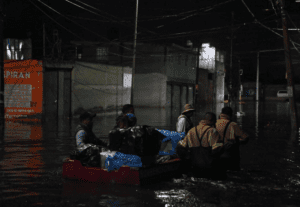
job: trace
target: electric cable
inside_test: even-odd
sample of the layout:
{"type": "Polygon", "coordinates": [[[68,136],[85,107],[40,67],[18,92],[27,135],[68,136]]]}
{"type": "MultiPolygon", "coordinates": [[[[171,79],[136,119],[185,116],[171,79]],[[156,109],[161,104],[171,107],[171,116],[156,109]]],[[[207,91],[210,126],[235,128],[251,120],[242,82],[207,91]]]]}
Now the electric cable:
{"type": "MultiPolygon", "coordinates": [[[[124,24],[123,24],[119,21],[123,21],[119,19],[121,18],[119,18],[114,16],[100,10],[96,8],[82,2],[83,1],[76,0],[74,1],[80,2],[85,5],[90,7],[98,11],[114,18],[118,21],[117,22],[123,25],[128,27],[128,25],[124,24]]],[[[75,4],[75,3],[68,0],[65,0],[65,1],[70,3],[80,8],[90,12],[94,14],[102,17],[106,19],[110,20],[109,18],[99,14],[80,6],[81,5],[75,4]]],[[[147,29],[140,27],[139,27],[140,29],[145,30],[150,33],[152,34],[156,34],[156,33],[147,29]]],[[[131,26],[129,27],[134,26],[134,25],[130,23],[131,26]]]]}
{"type": "Polygon", "coordinates": [[[271,3],[273,9],[276,15],[277,17],[278,15],[273,3],[273,0],[269,0],[271,3]]]}
{"type": "MultiPolygon", "coordinates": [[[[110,42],[110,40],[100,35],[85,27],[72,20],[59,12],[54,9],[40,0],[36,0],[43,4],[50,9],[55,12],[67,19],[77,25],[96,35],[97,36],[98,36],[103,39],[108,40],[106,41],[110,42]]],[[[128,48],[123,46],[124,49],[131,50],[132,52],[132,49],[128,48]]],[[[115,44],[117,43],[112,43],[115,44]]],[[[30,1],[32,0],[28,0],[30,1]]]]}
{"type": "MultiPolygon", "coordinates": [[[[299,29],[298,28],[295,24],[292,19],[288,13],[287,11],[286,13],[294,27],[296,28],[298,33],[300,33],[299,29]]],[[[300,55],[300,52],[296,46],[295,45],[293,41],[291,41],[294,47],[298,52],[300,55]]],[[[290,37],[290,39],[291,39],[291,38],[290,37]]]]}
{"type": "Polygon", "coordinates": [[[221,5],[226,4],[230,2],[234,1],[236,0],[228,0],[228,1],[217,4],[203,8],[197,9],[196,8],[195,13],[192,14],[178,20],[173,21],[173,22],[158,26],[155,28],[161,28],[169,24],[180,21],[184,20],[193,16],[195,16],[199,14],[199,10],[200,11],[204,10],[204,12],[209,11],[221,5]]]}
{"type": "MultiPolygon", "coordinates": [[[[244,1],[245,0],[242,0],[243,3],[249,12],[253,17],[254,18],[256,23],[257,23],[263,27],[267,29],[277,35],[283,38],[284,38],[283,35],[281,35],[272,29],[270,28],[258,21],[254,15],[244,1]]],[[[290,39],[292,38],[289,38],[290,40],[293,44],[293,45],[295,44],[300,45],[300,44],[295,42],[290,39]]],[[[298,51],[296,48],[295,49],[298,51]]]]}
{"type": "Polygon", "coordinates": [[[47,14],[34,3],[30,0],[29,0],[33,5],[48,17],[57,24],[59,25],[67,31],[69,32],[80,39],[82,40],[84,39],[80,37],[68,29],[66,28],[51,17],[47,14]]]}

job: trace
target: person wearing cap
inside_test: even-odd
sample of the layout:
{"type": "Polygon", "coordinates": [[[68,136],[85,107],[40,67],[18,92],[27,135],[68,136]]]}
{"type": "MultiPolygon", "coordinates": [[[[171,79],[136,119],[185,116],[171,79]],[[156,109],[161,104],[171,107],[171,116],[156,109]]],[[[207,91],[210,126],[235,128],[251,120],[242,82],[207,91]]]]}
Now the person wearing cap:
{"type": "Polygon", "coordinates": [[[190,118],[192,117],[195,110],[190,104],[186,104],[184,108],[185,108],[181,115],[178,118],[178,120],[176,124],[176,131],[180,133],[183,132],[185,132],[187,134],[189,130],[193,128],[194,126],[190,118]]]}
{"type": "Polygon", "coordinates": [[[249,139],[249,135],[244,132],[243,131],[236,122],[231,122],[233,111],[230,107],[224,107],[216,123],[216,129],[219,133],[221,137],[221,142],[224,143],[225,152],[222,154],[221,159],[225,169],[230,170],[239,171],[240,169],[240,155],[239,148],[240,144],[245,144],[247,143],[249,139]],[[225,133],[226,133],[224,138],[224,131],[225,133]],[[226,128],[226,132],[225,132],[225,128],[226,128]]]}
{"type": "Polygon", "coordinates": [[[200,121],[198,126],[192,128],[188,133],[183,140],[179,141],[176,148],[176,152],[179,158],[183,160],[181,168],[185,171],[191,171],[192,175],[198,177],[202,177],[216,179],[226,179],[226,173],[221,167],[219,163],[219,158],[221,153],[222,143],[217,143],[220,139],[220,135],[215,128],[216,119],[216,115],[210,111],[205,114],[205,119],[200,121]]]}
{"type": "Polygon", "coordinates": [[[76,139],[76,144],[78,152],[80,153],[87,149],[87,148],[91,147],[95,149],[99,147],[100,146],[107,147],[107,144],[96,137],[92,130],[93,126],[93,118],[97,115],[94,113],[92,113],[85,111],[80,115],[80,124],[76,127],[76,131],[75,135],[76,139]]]}

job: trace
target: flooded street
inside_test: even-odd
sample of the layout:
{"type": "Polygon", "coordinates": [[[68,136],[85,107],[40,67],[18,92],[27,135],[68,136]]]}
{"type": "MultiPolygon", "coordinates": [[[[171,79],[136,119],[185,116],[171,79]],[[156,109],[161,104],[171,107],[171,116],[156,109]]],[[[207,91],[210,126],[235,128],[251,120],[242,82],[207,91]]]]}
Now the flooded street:
{"type": "MultiPolygon", "coordinates": [[[[213,181],[202,178],[175,178],[156,184],[144,186],[128,186],[113,184],[107,186],[62,179],[62,162],[75,147],[74,133],[75,127],[78,123],[78,118],[72,119],[71,128],[57,132],[57,123],[35,124],[6,122],[6,131],[4,141],[0,146],[0,187],[1,191],[0,198],[0,206],[111,206],[222,206],[280,206],[291,207],[300,205],[300,136],[290,131],[290,115],[288,102],[266,102],[258,104],[254,102],[247,102],[243,105],[233,104],[234,113],[242,110],[246,115],[240,117],[234,116],[233,118],[251,137],[248,144],[240,147],[241,155],[241,172],[228,172],[228,179],[224,181],[213,181]]],[[[158,109],[154,108],[148,109],[136,108],[135,112],[138,120],[138,125],[148,125],[163,129],[175,130],[177,117],[171,117],[169,109],[158,109]]],[[[102,137],[104,141],[108,141],[106,137],[110,129],[114,126],[116,114],[104,116],[96,116],[94,124],[95,135],[102,137]]],[[[194,123],[198,123],[208,109],[203,106],[198,114],[194,118],[194,123]]],[[[297,104],[298,111],[300,108],[300,104],[297,104]]]]}

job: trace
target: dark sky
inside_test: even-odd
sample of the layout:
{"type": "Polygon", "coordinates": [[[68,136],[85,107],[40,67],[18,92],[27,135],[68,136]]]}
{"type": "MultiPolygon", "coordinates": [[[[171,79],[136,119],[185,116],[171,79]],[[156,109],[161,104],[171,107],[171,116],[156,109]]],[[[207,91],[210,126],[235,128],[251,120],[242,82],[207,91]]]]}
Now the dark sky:
{"type": "MultiPolygon", "coordinates": [[[[249,69],[244,74],[250,77],[254,76],[253,70],[256,66],[256,54],[245,54],[245,52],[267,49],[283,48],[283,40],[275,34],[256,23],[253,23],[254,19],[241,0],[197,0],[176,1],[172,0],[139,0],[139,6],[138,41],[149,42],[172,42],[183,44],[188,39],[195,43],[200,42],[209,42],[216,47],[225,50],[228,54],[230,47],[230,37],[231,12],[234,11],[234,33],[233,48],[235,60],[242,59],[242,66],[249,69]],[[222,5],[217,4],[228,2],[222,5]]],[[[37,59],[42,51],[42,23],[45,22],[47,38],[51,41],[53,28],[57,28],[64,45],[69,45],[70,40],[106,41],[121,37],[129,41],[133,41],[134,24],[136,0],[112,0],[106,1],[84,0],[69,0],[72,4],[64,0],[30,0],[4,0],[5,21],[4,36],[12,38],[25,38],[27,30],[32,32],[33,46],[37,49],[33,52],[37,59]],[[46,14],[62,25],[58,25],[44,14],[46,14]],[[84,7],[90,12],[80,8],[74,4],[84,7]],[[61,14],[51,11],[50,6],[61,14]],[[75,22],[67,20],[66,16],[75,22]],[[39,7],[42,11],[35,7],[34,4],[39,7]],[[40,2],[45,2],[48,7],[40,2]],[[90,7],[82,3],[90,5],[90,7]],[[66,30],[70,30],[73,34],[66,30]]],[[[251,11],[260,22],[271,28],[282,28],[281,19],[278,8],[274,11],[270,0],[244,0],[251,11]]],[[[261,60],[263,74],[273,73],[267,68],[276,68],[276,74],[283,74],[285,69],[283,52],[276,52],[272,53],[265,53],[261,60]],[[273,63],[281,60],[281,64],[273,63]]],[[[287,9],[295,24],[300,27],[300,3],[286,0],[287,4],[287,9]]],[[[300,34],[296,31],[290,31],[293,40],[300,42],[300,34]]],[[[289,20],[288,27],[295,28],[289,20]]],[[[295,59],[299,57],[299,53],[294,52],[295,59]]],[[[275,30],[278,34],[282,34],[282,30],[275,30]]]]}

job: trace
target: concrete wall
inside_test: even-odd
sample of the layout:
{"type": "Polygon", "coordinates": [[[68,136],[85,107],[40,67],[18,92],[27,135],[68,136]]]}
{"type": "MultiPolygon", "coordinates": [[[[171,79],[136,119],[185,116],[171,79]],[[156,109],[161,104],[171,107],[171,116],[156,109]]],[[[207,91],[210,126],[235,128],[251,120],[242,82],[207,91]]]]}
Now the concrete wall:
{"type": "Polygon", "coordinates": [[[77,61],[72,72],[72,115],[80,107],[87,110],[95,110],[95,112],[99,112],[100,108],[106,109],[130,103],[130,88],[124,88],[123,85],[123,73],[127,73],[127,74],[131,73],[131,68],[123,68],[122,74],[122,67],[112,66],[100,64],[83,62],[77,61]]]}
{"type": "Polygon", "coordinates": [[[169,81],[175,81],[180,82],[191,83],[195,84],[196,80],[196,58],[195,54],[190,52],[191,51],[185,51],[181,48],[179,48],[175,46],[169,48],[168,53],[167,60],[165,65],[168,78],[169,81]]]}
{"type": "Polygon", "coordinates": [[[148,74],[137,74],[135,75],[134,90],[134,105],[138,107],[145,106],[150,107],[165,107],[166,103],[166,98],[167,84],[166,82],[167,78],[165,75],[157,73],[152,73],[148,74]]]}

